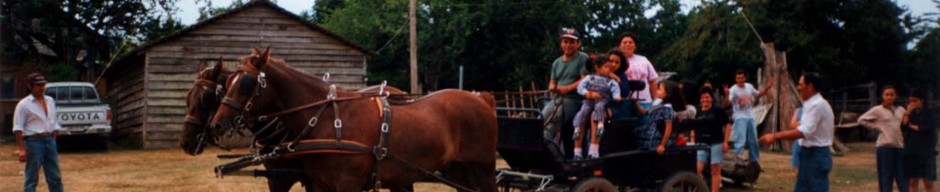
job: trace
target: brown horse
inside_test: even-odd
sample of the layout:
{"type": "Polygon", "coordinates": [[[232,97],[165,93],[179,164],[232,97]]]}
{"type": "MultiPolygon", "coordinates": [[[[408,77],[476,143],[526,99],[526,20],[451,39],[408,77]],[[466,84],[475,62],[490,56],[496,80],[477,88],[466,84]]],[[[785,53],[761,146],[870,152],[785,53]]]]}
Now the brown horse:
{"type": "MultiPolygon", "coordinates": [[[[217,82],[224,82],[234,71],[226,70],[223,60],[219,60],[215,67],[211,67],[205,62],[201,63],[199,69],[201,69],[197,76],[196,82],[187,95],[187,112],[186,122],[180,138],[180,146],[187,154],[195,156],[201,153],[208,143],[210,138],[203,138],[203,141],[198,141],[200,132],[206,130],[204,126],[210,117],[210,112],[218,107],[221,99],[219,95],[224,93],[225,89],[217,82]]],[[[268,186],[270,191],[289,191],[292,186],[297,182],[302,182],[305,187],[306,191],[313,191],[309,184],[309,179],[302,177],[294,177],[290,174],[276,177],[268,177],[268,186]]],[[[263,162],[264,167],[269,170],[303,170],[303,164],[296,159],[282,158],[263,162]]],[[[406,95],[407,93],[397,88],[390,86],[374,85],[359,90],[356,92],[379,94],[384,91],[390,94],[406,95]]],[[[262,148],[262,152],[270,150],[267,145],[275,146],[278,143],[258,143],[266,146],[262,148]]],[[[269,135],[258,134],[261,136],[267,136],[269,135]]],[[[207,137],[212,135],[203,135],[207,137]]]]}
{"type": "MultiPolygon", "coordinates": [[[[186,122],[180,138],[180,145],[187,154],[192,155],[196,155],[200,154],[209,142],[216,142],[214,141],[209,141],[211,135],[200,135],[200,132],[206,130],[204,126],[210,117],[211,110],[217,107],[221,99],[218,95],[224,93],[224,88],[218,87],[218,82],[223,82],[234,72],[226,70],[223,61],[219,60],[218,64],[210,69],[204,61],[199,68],[204,69],[199,72],[196,82],[189,92],[187,98],[187,113],[186,122]]],[[[288,175],[282,175],[275,177],[268,177],[268,186],[270,191],[289,191],[296,182],[301,182],[307,191],[313,191],[310,185],[309,180],[302,176],[288,175]]],[[[269,170],[303,170],[303,164],[299,161],[295,159],[277,159],[275,160],[267,161],[263,163],[264,167],[269,170]]]]}
{"type": "MultiPolygon", "coordinates": [[[[278,115],[289,129],[289,134],[305,139],[333,139],[342,136],[341,140],[372,146],[379,144],[380,128],[383,115],[376,101],[359,93],[335,89],[335,95],[331,94],[330,85],[285,64],[281,59],[270,59],[270,49],[260,56],[248,59],[227,82],[230,87],[211,124],[217,134],[235,129],[233,123],[237,116],[252,117],[280,112],[290,108],[326,100],[329,96],[358,99],[337,100],[325,106],[304,108],[278,115]]],[[[410,104],[391,106],[392,116],[388,147],[389,153],[420,169],[429,170],[438,170],[460,185],[483,191],[495,191],[495,154],[497,126],[494,108],[484,98],[468,92],[456,90],[446,90],[433,93],[410,104]]],[[[375,165],[376,155],[369,153],[360,153],[338,150],[324,150],[308,152],[298,151],[295,155],[303,161],[307,174],[313,180],[314,185],[328,191],[358,191],[372,187],[367,185],[374,166],[379,166],[377,178],[384,187],[395,189],[410,185],[429,176],[412,167],[391,161],[387,158],[375,165]]]]}

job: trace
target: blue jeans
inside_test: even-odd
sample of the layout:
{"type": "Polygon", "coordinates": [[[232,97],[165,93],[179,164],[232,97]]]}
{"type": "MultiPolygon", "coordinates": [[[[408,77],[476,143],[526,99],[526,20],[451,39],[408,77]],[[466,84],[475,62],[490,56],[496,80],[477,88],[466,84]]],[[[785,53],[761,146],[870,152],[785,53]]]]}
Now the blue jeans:
{"type": "Polygon", "coordinates": [[[697,151],[697,160],[704,163],[713,165],[720,164],[723,158],[723,153],[722,149],[723,145],[724,144],[718,143],[714,144],[707,144],[709,148],[707,149],[709,150],[701,150],[697,151]]]}
{"type": "Polygon", "coordinates": [[[24,191],[29,192],[34,192],[38,182],[39,171],[40,167],[43,168],[46,181],[49,187],[49,191],[58,192],[63,191],[63,186],[61,180],[61,175],[59,167],[56,140],[52,137],[41,137],[39,138],[27,138],[24,142],[24,146],[27,152],[26,167],[24,173],[25,178],[24,185],[24,191]]]}
{"type": "Polygon", "coordinates": [[[899,191],[909,191],[908,188],[909,183],[907,177],[906,178],[903,173],[902,148],[882,147],[877,147],[876,151],[878,180],[879,184],[879,188],[881,192],[891,192],[893,187],[893,182],[897,182],[899,191]]]}
{"type": "Polygon", "coordinates": [[[824,147],[801,147],[799,154],[800,165],[796,184],[794,191],[799,192],[825,192],[829,191],[829,174],[832,168],[832,158],[830,150],[828,146],[824,147]]]}
{"type": "Polygon", "coordinates": [[[543,137],[546,139],[551,141],[561,147],[562,151],[568,159],[573,158],[573,140],[569,139],[573,137],[573,129],[572,122],[581,105],[581,99],[577,99],[569,97],[563,97],[559,98],[553,98],[552,103],[550,103],[541,111],[544,118],[549,118],[555,109],[554,102],[561,102],[560,109],[555,114],[554,118],[544,129],[543,137]],[[565,139],[559,139],[561,138],[567,138],[565,139]]]}
{"type": "Polygon", "coordinates": [[[793,145],[791,151],[791,163],[793,168],[798,170],[799,166],[799,152],[801,147],[800,146],[798,141],[797,140],[793,140],[793,145]]]}
{"type": "Polygon", "coordinates": [[[732,134],[734,134],[733,138],[735,138],[734,145],[735,152],[739,155],[743,154],[743,149],[746,144],[748,146],[749,154],[749,160],[752,161],[759,162],[759,156],[760,150],[759,145],[757,142],[757,133],[755,125],[755,120],[751,118],[740,118],[734,120],[732,134]]]}

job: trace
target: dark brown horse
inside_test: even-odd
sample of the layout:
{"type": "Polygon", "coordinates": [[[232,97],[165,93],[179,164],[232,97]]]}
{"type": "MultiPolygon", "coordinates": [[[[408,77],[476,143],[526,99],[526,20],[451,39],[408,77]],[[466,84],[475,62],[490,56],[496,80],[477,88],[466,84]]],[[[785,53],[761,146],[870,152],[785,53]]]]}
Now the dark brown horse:
{"type": "MultiPolygon", "coordinates": [[[[200,154],[209,142],[215,142],[210,140],[212,135],[200,134],[203,131],[213,109],[217,108],[225,89],[219,86],[218,82],[223,82],[234,72],[225,70],[224,62],[220,60],[215,67],[209,68],[205,62],[201,64],[199,73],[194,87],[190,89],[187,98],[187,114],[183,132],[181,134],[180,145],[187,154],[194,155],[200,154]]],[[[313,191],[308,180],[303,176],[284,174],[274,177],[268,177],[268,186],[270,191],[289,191],[296,182],[302,182],[307,191],[313,191]]],[[[275,160],[267,161],[263,163],[264,167],[269,170],[303,170],[303,164],[299,161],[295,159],[277,159],[275,160]]]]}
{"type": "MultiPolygon", "coordinates": [[[[288,133],[306,140],[339,138],[366,146],[378,145],[382,115],[376,101],[359,93],[350,92],[335,88],[335,95],[330,94],[332,86],[287,65],[280,59],[270,59],[270,53],[268,49],[261,56],[248,59],[227,82],[230,88],[212,121],[212,126],[217,134],[235,129],[233,123],[237,116],[245,117],[249,120],[263,115],[282,112],[291,108],[325,100],[329,95],[338,98],[359,98],[333,102],[325,106],[304,108],[278,116],[289,129],[288,133]],[[305,134],[301,135],[309,123],[314,124],[305,134]]],[[[393,106],[388,152],[423,170],[438,170],[460,185],[483,191],[495,191],[495,154],[497,127],[495,112],[492,103],[470,92],[455,90],[446,90],[433,93],[410,104],[393,106]]],[[[300,151],[292,154],[302,160],[307,173],[316,187],[329,191],[358,191],[369,188],[367,184],[375,164],[375,154],[335,150],[306,152],[300,151]]],[[[429,176],[411,167],[391,161],[387,158],[379,162],[378,179],[384,187],[395,189],[410,185],[429,176]]]]}

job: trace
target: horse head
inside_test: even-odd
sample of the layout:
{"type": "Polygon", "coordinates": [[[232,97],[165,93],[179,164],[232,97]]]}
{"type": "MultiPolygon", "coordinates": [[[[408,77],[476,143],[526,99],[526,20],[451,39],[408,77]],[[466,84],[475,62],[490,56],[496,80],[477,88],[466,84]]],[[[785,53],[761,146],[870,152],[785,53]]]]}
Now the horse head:
{"type": "Polygon", "coordinates": [[[209,66],[204,60],[198,69],[200,69],[193,87],[189,91],[187,95],[187,114],[185,118],[184,128],[180,136],[180,140],[179,145],[187,154],[194,155],[200,154],[211,138],[210,131],[208,127],[208,121],[214,109],[218,107],[221,96],[224,92],[224,85],[217,82],[223,82],[232,72],[225,69],[224,63],[220,58],[214,68],[209,66]]]}
{"type": "Polygon", "coordinates": [[[287,108],[284,106],[297,106],[302,102],[320,100],[325,99],[329,88],[328,84],[320,79],[306,74],[285,64],[283,60],[271,57],[271,50],[269,46],[263,53],[242,58],[243,64],[238,69],[226,82],[228,88],[210,124],[216,131],[216,135],[231,135],[238,132],[240,128],[253,128],[252,123],[259,121],[269,121],[261,114],[268,114],[287,108]]]}

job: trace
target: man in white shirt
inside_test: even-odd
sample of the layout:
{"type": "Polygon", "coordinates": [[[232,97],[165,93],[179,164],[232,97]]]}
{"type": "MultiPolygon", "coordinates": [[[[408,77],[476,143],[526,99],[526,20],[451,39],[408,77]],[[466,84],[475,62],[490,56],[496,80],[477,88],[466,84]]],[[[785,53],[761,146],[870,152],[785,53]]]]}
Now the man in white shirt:
{"type": "Polygon", "coordinates": [[[769,89],[775,83],[771,80],[764,89],[760,91],[756,90],[752,84],[746,83],[747,75],[744,70],[738,70],[735,75],[735,80],[736,84],[726,91],[729,100],[733,107],[733,119],[732,138],[734,138],[734,146],[735,152],[739,155],[743,154],[744,146],[748,146],[750,161],[759,162],[759,145],[757,141],[756,121],[751,109],[756,99],[765,96],[769,89]]]}
{"type": "Polygon", "coordinates": [[[13,131],[16,136],[19,151],[18,160],[26,163],[24,174],[24,191],[31,192],[35,191],[38,181],[38,172],[41,167],[44,171],[46,181],[49,187],[49,191],[63,191],[63,186],[61,180],[61,174],[59,168],[56,139],[57,131],[62,128],[56,121],[56,107],[53,98],[44,95],[46,81],[43,75],[36,73],[28,74],[27,80],[31,94],[20,101],[17,105],[14,114],[14,118],[13,131]]]}
{"type": "Polygon", "coordinates": [[[820,90],[825,90],[825,84],[820,76],[815,73],[804,73],[800,79],[797,88],[803,103],[803,111],[798,124],[792,125],[795,129],[764,135],[759,140],[763,145],[768,145],[778,140],[792,140],[801,138],[799,155],[799,171],[797,175],[797,181],[794,191],[800,192],[807,191],[829,191],[829,173],[832,168],[832,159],[830,148],[833,140],[834,130],[834,115],[831,107],[828,101],[819,94],[820,90]]]}

